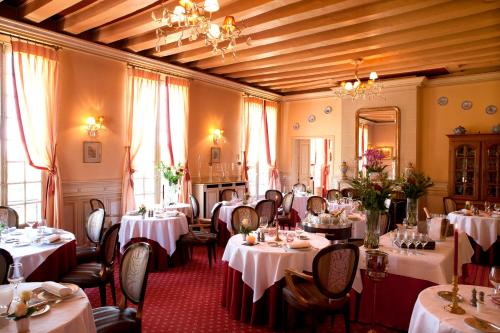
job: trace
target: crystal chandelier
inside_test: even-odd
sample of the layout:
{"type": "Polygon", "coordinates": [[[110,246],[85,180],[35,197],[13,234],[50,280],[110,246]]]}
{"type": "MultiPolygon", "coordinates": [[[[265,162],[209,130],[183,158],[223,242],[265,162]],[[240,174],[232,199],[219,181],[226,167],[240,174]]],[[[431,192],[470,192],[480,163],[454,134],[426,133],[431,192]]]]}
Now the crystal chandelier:
{"type": "Polygon", "coordinates": [[[362,59],[356,59],[352,61],[355,66],[355,80],[351,82],[349,81],[343,81],[340,83],[340,87],[332,87],[335,97],[341,98],[346,97],[351,97],[352,100],[359,99],[370,99],[374,97],[383,97],[381,92],[382,88],[382,84],[378,81],[377,82],[378,76],[375,71],[370,72],[369,79],[365,82],[361,81],[358,76],[358,66],[362,63],[362,59]]]}
{"type": "MultiPolygon", "coordinates": [[[[156,30],[157,43],[155,49],[159,52],[161,44],[168,44],[167,37],[169,33],[166,28],[173,28],[181,32],[177,41],[178,46],[182,46],[182,40],[188,33],[190,41],[195,41],[201,36],[204,40],[206,45],[212,47],[214,54],[221,54],[223,58],[226,53],[231,53],[236,57],[236,39],[240,37],[242,31],[236,26],[236,22],[233,16],[226,16],[221,26],[213,22],[211,17],[213,12],[218,11],[220,7],[217,0],[205,0],[203,4],[194,2],[190,0],[180,0],[178,5],[171,11],[167,9],[164,2],[161,17],[157,17],[152,11],[152,18],[159,26],[156,30]]],[[[250,37],[246,42],[249,43],[250,37]]]]}

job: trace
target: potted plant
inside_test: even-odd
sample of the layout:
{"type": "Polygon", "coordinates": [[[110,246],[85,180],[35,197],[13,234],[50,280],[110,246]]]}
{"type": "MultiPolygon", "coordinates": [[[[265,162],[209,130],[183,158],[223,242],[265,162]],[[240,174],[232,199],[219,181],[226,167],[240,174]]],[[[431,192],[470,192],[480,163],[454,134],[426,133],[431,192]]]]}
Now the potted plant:
{"type": "Polygon", "coordinates": [[[32,295],[32,291],[25,290],[21,292],[18,302],[14,304],[14,312],[8,315],[7,317],[15,321],[18,333],[28,332],[30,324],[29,318],[36,310],[36,306],[28,306],[28,303],[32,295]]]}
{"type": "Polygon", "coordinates": [[[407,199],[407,203],[406,214],[408,225],[412,227],[416,225],[418,220],[418,199],[427,193],[427,189],[434,185],[430,177],[426,176],[422,173],[416,172],[411,172],[402,177],[398,179],[397,184],[400,189],[405,195],[407,199]]]}
{"type": "Polygon", "coordinates": [[[184,174],[184,169],[182,168],[180,163],[176,165],[172,166],[166,165],[162,160],[158,168],[164,178],[168,184],[167,193],[167,197],[165,200],[165,191],[163,187],[162,196],[163,201],[167,200],[169,203],[178,201],[179,184],[184,174]]]}
{"type": "Polygon", "coordinates": [[[142,214],[143,219],[144,218],[147,210],[146,209],[145,205],[143,204],[142,203],[139,207],[138,212],[141,216],[142,214]]]}

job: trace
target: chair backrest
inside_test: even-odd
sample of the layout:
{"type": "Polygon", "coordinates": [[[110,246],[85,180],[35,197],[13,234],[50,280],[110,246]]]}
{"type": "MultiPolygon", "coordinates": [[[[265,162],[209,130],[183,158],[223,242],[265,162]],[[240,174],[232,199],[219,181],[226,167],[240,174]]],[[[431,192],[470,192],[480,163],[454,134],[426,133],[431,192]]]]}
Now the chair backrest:
{"type": "Polygon", "coordinates": [[[92,199],[90,199],[90,205],[92,210],[97,210],[95,209],[101,208],[105,210],[105,208],[104,204],[100,199],[94,198],[92,199]]]}
{"type": "Polygon", "coordinates": [[[10,253],[4,249],[0,248],[0,284],[6,284],[8,283],[7,279],[7,275],[9,267],[13,262],[13,259],[10,253]]]}
{"type": "Polygon", "coordinates": [[[225,189],[220,192],[220,201],[231,201],[233,198],[233,194],[235,194],[237,198],[238,196],[238,195],[235,189],[225,189]]]}
{"type": "Polygon", "coordinates": [[[272,189],[265,191],[265,199],[272,200],[276,203],[275,204],[276,209],[278,209],[280,207],[281,207],[283,200],[283,195],[280,191],[272,189]]]}
{"type": "Polygon", "coordinates": [[[238,206],[233,210],[231,219],[231,223],[232,229],[234,234],[239,234],[240,230],[241,221],[245,218],[249,220],[249,227],[253,230],[257,230],[259,223],[259,219],[257,213],[254,208],[246,206],[238,206]]]}
{"type": "Polygon", "coordinates": [[[283,211],[285,215],[287,215],[291,213],[292,208],[293,204],[294,196],[293,192],[289,192],[285,194],[283,201],[283,211]]]}
{"type": "Polygon", "coordinates": [[[222,207],[222,203],[220,202],[214,205],[211,212],[212,217],[211,218],[211,232],[214,233],[218,233],[218,224],[220,208],[222,207]]]}
{"type": "Polygon", "coordinates": [[[199,218],[200,211],[199,204],[198,200],[192,195],[189,195],[190,202],[192,211],[192,216],[194,221],[195,220],[198,218],[199,218]]]}
{"type": "Polygon", "coordinates": [[[307,203],[307,210],[310,214],[317,215],[321,213],[323,213],[327,211],[327,204],[324,198],[323,198],[319,196],[312,196],[308,198],[307,203]]]}
{"type": "Polygon", "coordinates": [[[134,304],[139,304],[138,314],[142,311],[142,307],[145,296],[149,269],[149,263],[152,253],[151,246],[145,242],[139,242],[131,245],[126,249],[121,259],[120,266],[120,284],[123,296],[120,306],[122,309],[126,307],[126,300],[130,300],[134,304]]]}
{"type": "Polygon", "coordinates": [[[345,296],[351,289],[357,268],[359,257],[359,249],[356,245],[348,243],[336,244],[328,246],[319,251],[314,258],[313,263],[313,276],[315,284],[321,293],[332,299],[337,299],[345,296]]]}
{"type": "Polygon", "coordinates": [[[349,197],[349,196],[354,199],[357,199],[359,196],[356,190],[352,188],[345,188],[341,190],[341,193],[343,197],[349,197]]]}
{"type": "Polygon", "coordinates": [[[99,244],[101,239],[104,225],[105,217],[105,211],[101,208],[97,208],[90,213],[87,220],[86,229],[86,233],[89,240],[94,244],[99,244]]]}
{"type": "Polygon", "coordinates": [[[326,198],[329,201],[333,201],[338,196],[342,196],[341,192],[339,190],[333,189],[331,189],[327,191],[326,198]]]}
{"type": "Polygon", "coordinates": [[[117,245],[118,235],[120,225],[119,223],[113,225],[106,230],[101,240],[100,246],[101,262],[107,267],[111,267],[114,262],[117,245]]]}
{"type": "Polygon", "coordinates": [[[267,218],[268,223],[271,223],[276,215],[276,206],[275,201],[271,200],[262,200],[257,203],[255,210],[259,218],[263,217],[267,218]]]}
{"type": "Polygon", "coordinates": [[[452,212],[457,210],[457,206],[455,201],[453,198],[449,197],[444,197],[443,200],[444,210],[446,215],[452,212]]]}
{"type": "Polygon", "coordinates": [[[299,183],[295,183],[297,184],[294,184],[292,188],[294,191],[305,192],[306,192],[307,189],[305,184],[299,183]]]}
{"type": "Polygon", "coordinates": [[[19,226],[19,218],[18,214],[13,208],[6,206],[0,206],[0,223],[4,223],[10,227],[14,227],[18,228],[19,226]]]}
{"type": "Polygon", "coordinates": [[[389,221],[388,230],[391,230],[395,229],[397,224],[401,224],[406,216],[406,200],[396,199],[392,198],[391,203],[389,209],[389,221]]]}

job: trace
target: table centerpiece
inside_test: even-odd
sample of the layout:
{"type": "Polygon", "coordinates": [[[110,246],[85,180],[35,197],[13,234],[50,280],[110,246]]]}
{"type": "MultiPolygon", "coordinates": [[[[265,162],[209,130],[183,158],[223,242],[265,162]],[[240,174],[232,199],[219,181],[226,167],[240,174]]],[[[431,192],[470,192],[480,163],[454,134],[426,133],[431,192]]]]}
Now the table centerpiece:
{"type": "Polygon", "coordinates": [[[162,200],[164,205],[167,204],[177,202],[179,201],[179,186],[183,176],[184,170],[179,162],[177,166],[173,165],[168,165],[161,161],[158,168],[168,185],[165,192],[165,185],[163,185],[162,190],[162,200]]]}
{"type": "Polygon", "coordinates": [[[426,176],[422,173],[418,172],[410,172],[405,175],[397,180],[397,185],[400,189],[405,195],[407,200],[406,213],[407,222],[409,227],[413,227],[417,225],[418,219],[418,199],[427,193],[427,189],[434,185],[430,177],[426,176]]]}

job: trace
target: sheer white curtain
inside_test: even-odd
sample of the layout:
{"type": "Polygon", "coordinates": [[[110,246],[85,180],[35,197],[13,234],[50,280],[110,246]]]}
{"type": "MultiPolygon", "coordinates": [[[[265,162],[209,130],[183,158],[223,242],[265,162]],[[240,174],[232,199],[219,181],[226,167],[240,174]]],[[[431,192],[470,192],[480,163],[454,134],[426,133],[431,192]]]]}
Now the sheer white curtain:
{"type": "Polygon", "coordinates": [[[58,109],[58,88],[59,66],[58,55],[55,49],[19,40],[12,40],[12,60],[14,84],[14,93],[16,105],[16,110],[21,137],[30,165],[43,171],[43,176],[42,217],[46,218],[49,226],[62,227],[62,202],[61,183],[57,160],[56,124],[58,109]]]}
{"type": "Polygon", "coordinates": [[[361,124],[359,125],[358,138],[358,151],[360,152],[358,158],[359,158],[361,162],[358,167],[358,172],[362,171],[363,165],[367,164],[366,163],[366,157],[363,156],[364,152],[368,149],[369,135],[369,130],[367,125],[365,124],[361,124]]]}
{"type": "Polygon", "coordinates": [[[279,177],[279,172],[276,164],[277,146],[277,126],[278,106],[278,102],[269,101],[265,101],[264,112],[263,116],[265,137],[266,139],[265,146],[266,144],[267,161],[269,169],[269,189],[275,189],[280,190],[281,188],[279,177]]]}
{"type": "Polygon", "coordinates": [[[125,121],[126,137],[126,153],[123,170],[122,195],[122,213],[135,209],[134,186],[134,174],[137,170],[144,176],[155,175],[155,158],[157,115],[159,104],[160,78],[159,74],[146,71],[135,68],[128,68],[128,95],[125,121]]]}

